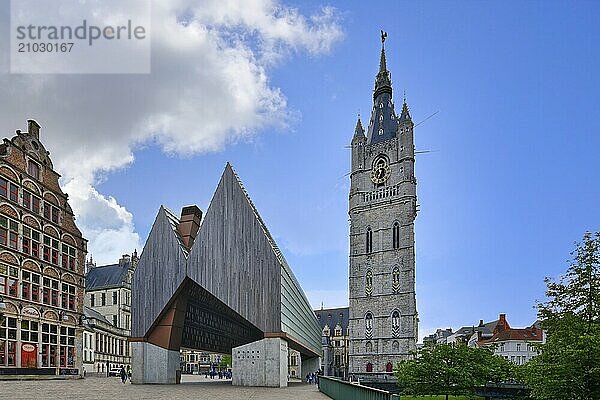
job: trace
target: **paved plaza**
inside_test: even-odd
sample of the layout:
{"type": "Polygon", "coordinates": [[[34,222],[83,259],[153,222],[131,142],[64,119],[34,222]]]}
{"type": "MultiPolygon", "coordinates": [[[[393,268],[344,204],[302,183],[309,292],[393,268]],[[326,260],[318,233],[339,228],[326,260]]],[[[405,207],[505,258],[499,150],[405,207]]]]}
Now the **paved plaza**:
{"type": "Polygon", "coordinates": [[[119,378],[91,378],[72,380],[64,380],[0,381],[0,399],[31,399],[35,400],[50,399],[101,399],[105,400],[136,399],[174,399],[247,400],[271,400],[288,399],[299,400],[330,399],[319,392],[317,386],[300,383],[292,383],[288,388],[271,388],[231,386],[231,381],[205,379],[204,376],[184,376],[180,385],[133,385],[129,383],[122,384],[119,378]]]}

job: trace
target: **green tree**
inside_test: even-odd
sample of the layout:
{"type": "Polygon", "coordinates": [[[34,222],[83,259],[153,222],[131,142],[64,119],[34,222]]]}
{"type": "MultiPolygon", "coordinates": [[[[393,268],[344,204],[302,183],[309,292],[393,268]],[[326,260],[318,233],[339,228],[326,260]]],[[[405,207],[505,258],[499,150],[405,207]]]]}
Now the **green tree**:
{"type": "Polygon", "coordinates": [[[584,235],[582,242],[576,245],[571,264],[566,273],[557,281],[547,278],[545,280],[547,287],[546,295],[548,300],[537,305],[539,318],[547,335],[546,343],[538,347],[541,354],[526,364],[524,377],[532,390],[533,397],[542,400],[556,399],[579,400],[600,399],[600,233],[588,233],[584,235]]]}
{"type": "Polygon", "coordinates": [[[223,355],[219,364],[219,369],[225,369],[231,366],[232,362],[232,356],[230,355],[223,355]]]}
{"type": "Polygon", "coordinates": [[[398,385],[403,388],[403,394],[414,395],[445,395],[446,399],[451,395],[473,395],[475,388],[483,385],[488,381],[499,382],[509,379],[512,375],[512,365],[502,357],[494,355],[491,348],[472,348],[462,344],[439,344],[437,345],[427,345],[418,351],[413,359],[404,361],[398,364],[396,371],[398,385]]]}

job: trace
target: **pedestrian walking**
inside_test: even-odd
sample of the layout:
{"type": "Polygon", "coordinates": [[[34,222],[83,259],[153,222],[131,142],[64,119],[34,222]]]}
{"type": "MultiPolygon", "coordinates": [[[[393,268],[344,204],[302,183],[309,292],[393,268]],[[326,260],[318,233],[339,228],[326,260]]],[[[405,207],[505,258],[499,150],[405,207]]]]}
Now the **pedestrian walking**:
{"type": "Polygon", "coordinates": [[[127,374],[123,365],[121,365],[120,374],[121,380],[123,384],[125,383],[127,378],[127,374]]]}

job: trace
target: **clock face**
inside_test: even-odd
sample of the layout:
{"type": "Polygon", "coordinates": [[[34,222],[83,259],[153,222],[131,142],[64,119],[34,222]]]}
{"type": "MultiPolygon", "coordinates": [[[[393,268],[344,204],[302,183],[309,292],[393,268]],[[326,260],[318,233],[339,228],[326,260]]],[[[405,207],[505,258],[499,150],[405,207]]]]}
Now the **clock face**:
{"type": "Polygon", "coordinates": [[[389,177],[391,172],[389,167],[384,159],[381,159],[376,162],[371,172],[371,180],[376,184],[381,184],[385,182],[389,177]]]}

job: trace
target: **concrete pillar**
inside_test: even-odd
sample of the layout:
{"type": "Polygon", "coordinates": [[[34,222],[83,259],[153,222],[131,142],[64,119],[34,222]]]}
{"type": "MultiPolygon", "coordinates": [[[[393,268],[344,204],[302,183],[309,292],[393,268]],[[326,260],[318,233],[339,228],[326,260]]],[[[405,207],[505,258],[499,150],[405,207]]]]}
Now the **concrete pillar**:
{"type": "Polygon", "coordinates": [[[132,348],[133,352],[132,357],[132,383],[137,384],[174,384],[178,383],[178,376],[180,372],[180,356],[179,351],[166,349],[147,342],[132,342],[132,348]]]}
{"type": "Polygon", "coordinates": [[[232,384],[239,386],[287,387],[288,369],[288,343],[284,339],[278,338],[266,338],[261,340],[237,347],[232,350],[232,384]]]}

